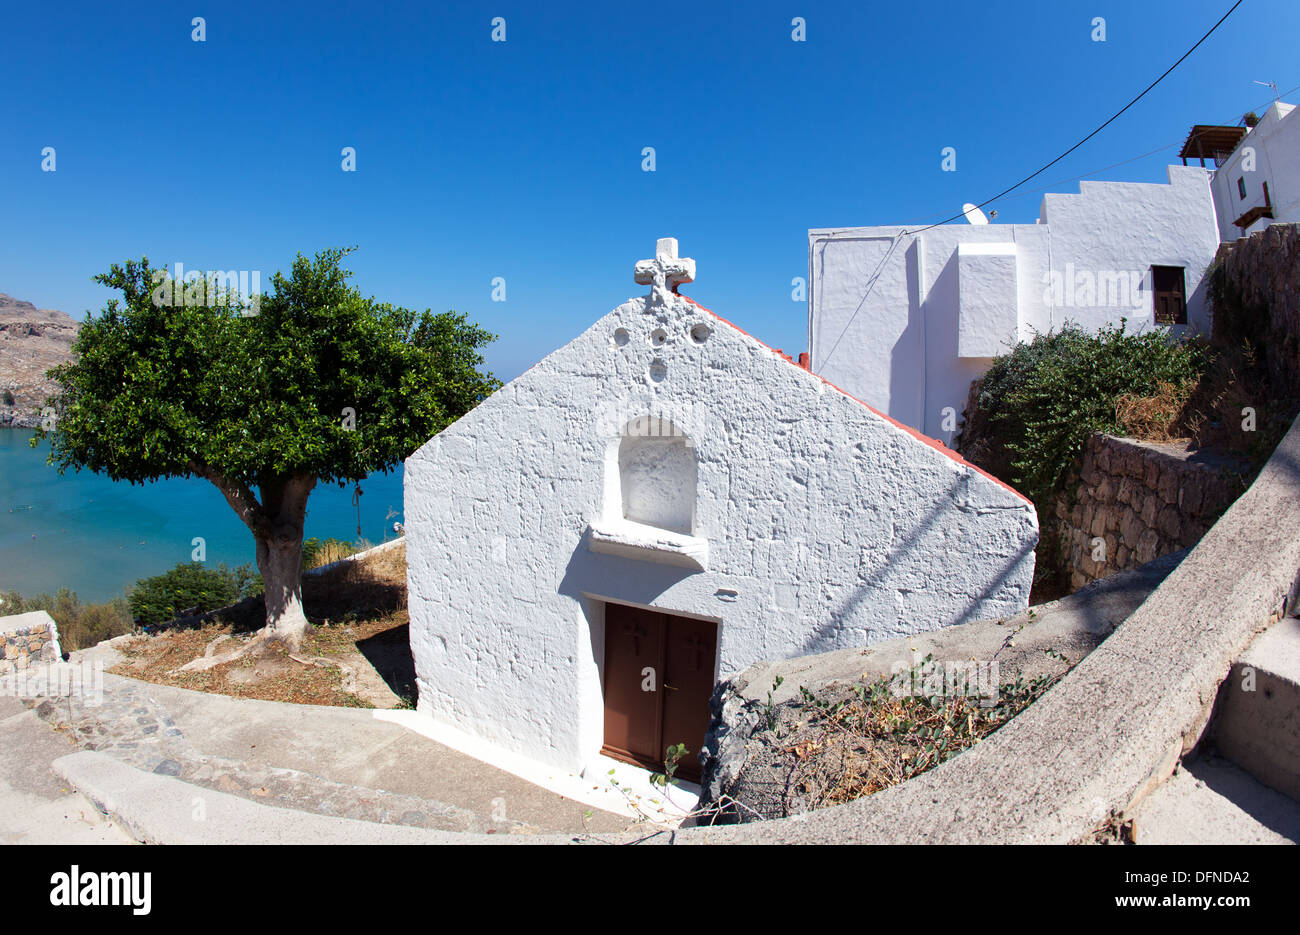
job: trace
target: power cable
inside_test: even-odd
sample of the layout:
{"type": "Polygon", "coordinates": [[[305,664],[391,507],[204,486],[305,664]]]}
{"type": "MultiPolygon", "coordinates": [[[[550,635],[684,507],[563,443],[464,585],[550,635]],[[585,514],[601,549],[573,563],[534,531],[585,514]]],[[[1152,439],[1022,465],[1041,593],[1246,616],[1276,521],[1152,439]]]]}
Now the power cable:
{"type": "MultiPolygon", "coordinates": [[[[1023,179],[994,196],[980,203],[975,207],[980,208],[1006,195],[1056,164],[1094,137],[1117,119],[1139,101],[1204,43],[1241,4],[1244,0],[1236,0],[1233,6],[1186,52],[1157,78],[1120,110],[1091,132],[1057,157],[1023,179]]],[[[946,219],[908,233],[915,234],[948,223],[965,215],[964,211],[946,219]]]]}

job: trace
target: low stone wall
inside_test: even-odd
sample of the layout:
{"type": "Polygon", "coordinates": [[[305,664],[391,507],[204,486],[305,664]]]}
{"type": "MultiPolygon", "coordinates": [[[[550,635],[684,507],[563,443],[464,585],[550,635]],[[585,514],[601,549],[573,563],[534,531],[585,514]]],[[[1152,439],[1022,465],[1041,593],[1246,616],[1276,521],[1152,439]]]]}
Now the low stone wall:
{"type": "Polygon", "coordinates": [[[1071,591],[1125,569],[1142,565],[1159,556],[1195,546],[1244,488],[1243,478],[1250,465],[1233,457],[1192,450],[1183,442],[1146,442],[1096,433],[1087,443],[1072,503],[1064,495],[1055,506],[1064,561],[1069,572],[1071,591]]]}
{"type": "Polygon", "coordinates": [[[55,621],[45,611],[36,611],[22,614],[0,617],[0,677],[39,663],[57,662],[61,655],[55,621]]]}

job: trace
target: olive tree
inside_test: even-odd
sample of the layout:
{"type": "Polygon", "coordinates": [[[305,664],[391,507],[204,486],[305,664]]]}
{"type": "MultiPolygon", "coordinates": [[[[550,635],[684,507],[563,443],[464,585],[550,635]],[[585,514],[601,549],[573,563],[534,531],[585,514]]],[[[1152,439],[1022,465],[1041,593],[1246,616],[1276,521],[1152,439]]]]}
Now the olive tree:
{"type": "Polygon", "coordinates": [[[265,584],[266,638],[296,650],[308,626],[301,599],[302,539],[308,499],[317,483],[355,483],[374,471],[387,471],[501,385],[482,365],[480,348],[496,338],[455,312],[421,314],[361,296],[340,264],[350,249],[330,249],[309,260],[299,254],[288,276],[276,272],[269,292],[244,302],[212,280],[176,282],[143,257],[94,278],[122,294],[80,327],[72,361],[49,372],[62,388],[52,402],[53,412],[31,443],[50,436],[52,465],[92,471],[134,483],[169,477],[202,478],[214,484],[255,539],[257,565],[265,584]]]}

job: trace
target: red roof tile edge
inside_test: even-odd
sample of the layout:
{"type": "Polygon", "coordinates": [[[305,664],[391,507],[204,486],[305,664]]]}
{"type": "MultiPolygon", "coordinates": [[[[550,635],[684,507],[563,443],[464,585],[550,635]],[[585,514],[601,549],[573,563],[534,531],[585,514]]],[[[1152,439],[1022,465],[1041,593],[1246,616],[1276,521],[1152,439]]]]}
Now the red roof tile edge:
{"type": "Polygon", "coordinates": [[[810,362],[805,365],[807,353],[801,353],[797,363],[781,351],[771,347],[748,332],[687,296],[678,293],[679,297],[750,338],[788,363],[811,374],[828,386],[925,444],[935,449],[960,465],[968,468],[985,477],[1009,491],[1029,505],[1034,506],[1033,501],[1005,482],[970,462],[938,440],[926,435],[878,410],[817,374],[811,371],[810,362]]]}

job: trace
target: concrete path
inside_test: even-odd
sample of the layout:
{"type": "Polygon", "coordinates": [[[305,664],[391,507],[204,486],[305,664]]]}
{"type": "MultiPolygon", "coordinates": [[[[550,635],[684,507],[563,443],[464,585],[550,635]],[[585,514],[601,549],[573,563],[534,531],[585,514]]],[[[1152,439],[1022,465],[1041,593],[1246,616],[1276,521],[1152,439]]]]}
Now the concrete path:
{"type": "MultiPolygon", "coordinates": [[[[7,754],[0,780],[11,778],[3,811],[16,816],[30,811],[21,797],[34,795],[52,803],[71,793],[69,780],[117,818],[149,806],[147,777],[172,777],[168,808],[152,814],[149,840],[195,840],[193,834],[215,833],[215,825],[167,824],[169,817],[204,809],[215,793],[244,800],[253,812],[267,808],[306,820],[304,813],[376,826],[359,837],[382,838],[383,828],[513,835],[617,832],[629,828],[633,819],[567,798],[445,746],[372,710],[285,704],[196,692],[102,673],[102,693],[87,691],[42,701],[30,710],[11,698],[3,726],[24,736],[0,737],[7,754]],[[52,773],[49,765],[61,757],[64,766],[52,773]],[[28,747],[40,755],[29,759],[28,747]]],[[[78,795],[58,807],[93,812],[92,826],[116,840],[126,839],[78,795]]],[[[115,661],[111,645],[73,656],[72,665],[84,674],[88,665],[115,661]]],[[[45,839],[54,842],[77,840],[73,829],[53,821],[45,839]]],[[[31,833],[25,821],[0,817],[0,832],[31,833]]],[[[240,827],[257,827],[251,819],[240,827]]],[[[354,828],[343,837],[358,837],[354,828]]]]}
{"type": "MultiPolygon", "coordinates": [[[[462,842],[466,836],[457,832],[380,823],[309,813],[256,802],[244,797],[202,788],[169,776],[143,772],[105,754],[85,750],[57,759],[55,769],[131,833],[131,839],[150,844],[226,845],[233,844],[323,845],[445,844],[462,842]]],[[[479,840],[525,843],[536,839],[531,836],[503,834],[479,840]]]]}
{"type": "Polygon", "coordinates": [[[31,710],[16,698],[0,697],[0,844],[124,844],[133,842],[132,838],[101,814],[93,804],[77,792],[52,766],[54,761],[75,751],[78,747],[67,734],[54,731],[31,710]]]}
{"type": "MultiPolygon", "coordinates": [[[[390,722],[378,720],[372,710],[286,704],[235,698],[151,684],[147,692],[167,713],[186,739],[207,758],[241,764],[239,773],[263,786],[290,770],[321,779],[302,790],[306,795],[321,796],[326,782],[440,803],[459,814],[461,826],[447,829],[526,833],[624,830],[631,822],[628,818],[600,811],[556,794],[390,722]]],[[[358,806],[338,813],[376,820],[358,806]]],[[[216,787],[239,794],[228,781],[216,787]]],[[[408,818],[404,823],[431,826],[408,818]]]]}

